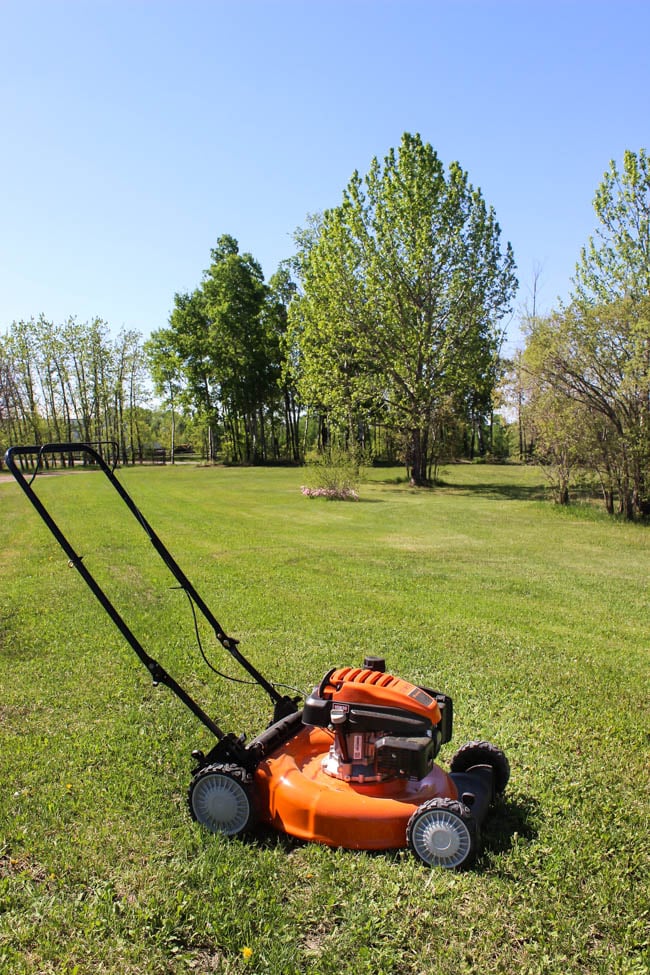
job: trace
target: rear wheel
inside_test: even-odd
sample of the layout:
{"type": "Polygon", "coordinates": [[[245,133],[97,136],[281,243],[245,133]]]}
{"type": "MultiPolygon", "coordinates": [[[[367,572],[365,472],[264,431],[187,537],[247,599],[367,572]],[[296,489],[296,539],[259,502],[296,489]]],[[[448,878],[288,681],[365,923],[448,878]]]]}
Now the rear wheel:
{"type": "Polygon", "coordinates": [[[423,803],[412,815],[408,822],[406,834],[407,844],[417,857],[429,866],[438,866],[450,869],[457,869],[468,866],[473,860],[476,854],[477,840],[477,830],[475,821],[469,808],[461,802],[445,798],[434,798],[423,803]]]}
{"type": "Polygon", "coordinates": [[[211,832],[232,836],[243,833],[250,826],[252,815],[251,789],[252,775],[237,764],[213,764],[203,768],[194,777],[190,785],[188,800],[192,817],[211,832]]]}
{"type": "Polygon", "coordinates": [[[491,767],[493,771],[494,789],[496,797],[504,793],[510,777],[510,768],[508,760],[503,751],[486,741],[473,741],[464,745],[456,752],[451,761],[450,768],[451,772],[465,772],[474,766],[481,765],[486,765],[491,767]]]}

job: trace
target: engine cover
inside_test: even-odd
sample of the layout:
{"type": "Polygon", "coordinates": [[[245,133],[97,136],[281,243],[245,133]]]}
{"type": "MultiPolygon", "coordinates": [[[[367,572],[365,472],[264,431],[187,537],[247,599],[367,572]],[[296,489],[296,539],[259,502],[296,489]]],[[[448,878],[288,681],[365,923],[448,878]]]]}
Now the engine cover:
{"type": "Polygon", "coordinates": [[[351,782],[375,782],[397,777],[422,779],[429,773],[443,740],[443,717],[441,711],[448,700],[451,716],[451,701],[443,695],[434,696],[423,689],[404,680],[377,670],[349,667],[330,671],[305,702],[302,719],[304,724],[330,728],[334,735],[329,754],[323,759],[323,769],[327,774],[351,782]]]}

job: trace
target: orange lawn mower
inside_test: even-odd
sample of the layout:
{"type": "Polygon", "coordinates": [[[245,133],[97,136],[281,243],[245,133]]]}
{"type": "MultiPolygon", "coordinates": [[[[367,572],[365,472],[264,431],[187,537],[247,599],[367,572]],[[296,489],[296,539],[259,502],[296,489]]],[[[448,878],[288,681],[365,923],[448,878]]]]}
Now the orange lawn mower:
{"type": "Polygon", "coordinates": [[[253,666],[238,650],[238,641],[226,633],[135,504],[103,456],[106,444],[61,443],[10,448],[5,455],[6,465],[65,552],[71,566],[77,570],[149,672],[155,685],[166,685],[217,739],[210,752],[192,751],[193,769],[188,799],[191,816],[210,831],[232,837],[251,831],[260,823],[300,839],[353,850],[388,850],[408,847],[426,865],[455,869],[468,866],[476,856],[480,828],[492,804],[505,790],[511,770],[503,751],[485,741],[471,741],[454,753],[448,773],[434,762],[442,745],[451,740],[453,715],[451,697],[386,673],[383,658],[367,657],[362,667],[332,667],[300,706],[302,698],[284,695],[253,666]],[[204,617],[222,646],[273,702],[273,718],[267,729],[248,743],[246,737],[224,732],[144,648],[110,601],[32,488],[36,475],[52,457],[81,458],[87,469],[101,470],[119,494],[190,601],[199,648],[210,668],[198,635],[197,611],[204,617]]]}

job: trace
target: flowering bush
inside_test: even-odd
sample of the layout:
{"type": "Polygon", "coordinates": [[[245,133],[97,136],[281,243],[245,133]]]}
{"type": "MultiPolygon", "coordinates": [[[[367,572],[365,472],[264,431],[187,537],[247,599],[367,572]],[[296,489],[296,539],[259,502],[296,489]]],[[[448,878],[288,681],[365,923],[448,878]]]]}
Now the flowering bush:
{"type": "Polygon", "coordinates": [[[312,484],[306,486],[302,486],[301,491],[306,497],[324,497],[330,500],[360,500],[357,489],[360,477],[360,461],[353,453],[337,448],[329,448],[325,453],[317,455],[314,459],[309,462],[309,467],[313,473],[312,484]]]}
{"type": "Polygon", "coordinates": [[[359,495],[355,490],[346,487],[338,489],[334,488],[318,487],[314,488],[302,485],[301,490],[302,494],[308,497],[325,497],[331,500],[359,500],[359,495]]]}

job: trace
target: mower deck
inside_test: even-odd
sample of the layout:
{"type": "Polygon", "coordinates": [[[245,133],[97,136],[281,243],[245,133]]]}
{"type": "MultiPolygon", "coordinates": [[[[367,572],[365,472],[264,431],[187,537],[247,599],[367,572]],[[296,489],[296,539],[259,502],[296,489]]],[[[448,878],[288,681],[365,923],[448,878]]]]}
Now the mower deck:
{"type": "Polygon", "coordinates": [[[333,740],[333,733],[324,728],[304,726],[297,735],[259,765],[254,774],[255,792],[261,820],[278,830],[299,838],[348,849],[375,850],[406,847],[406,826],[412,814],[426,800],[437,797],[458,799],[458,791],[451,776],[435,764],[429,774],[420,780],[397,778],[384,782],[362,784],[334,778],[322,770],[322,762],[328,753],[333,740]]]}

